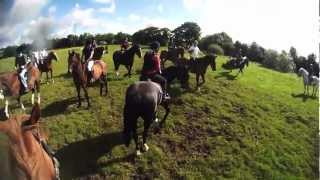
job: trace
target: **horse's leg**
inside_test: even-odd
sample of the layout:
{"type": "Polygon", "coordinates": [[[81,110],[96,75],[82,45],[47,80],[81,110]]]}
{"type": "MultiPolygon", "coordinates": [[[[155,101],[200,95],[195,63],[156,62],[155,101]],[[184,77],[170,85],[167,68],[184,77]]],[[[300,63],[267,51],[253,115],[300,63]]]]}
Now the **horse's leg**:
{"type": "Polygon", "coordinates": [[[78,100],[78,108],[81,107],[81,100],[80,89],[80,85],[76,85],[77,94],[78,100]]]}
{"type": "Polygon", "coordinates": [[[137,123],[136,121],[138,120],[135,120],[135,123],[134,121],[132,125],[133,130],[132,128],[133,137],[135,142],[136,148],[136,154],[137,156],[141,155],[141,153],[138,140],[137,127],[137,123]]]}
{"type": "Polygon", "coordinates": [[[153,114],[152,116],[144,119],[144,127],[143,138],[143,142],[144,150],[145,152],[149,150],[149,148],[147,144],[147,140],[149,128],[151,124],[153,119],[153,114]]]}
{"type": "Polygon", "coordinates": [[[103,78],[104,78],[105,92],[106,96],[108,92],[108,82],[107,77],[105,74],[103,78]]]}
{"type": "Polygon", "coordinates": [[[86,88],[83,84],[82,87],[82,88],[84,92],[86,100],[87,100],[88,108],[92,106],[91,105],[89,99],[88,93],[86,88]]]}
{"type": "Polygon", "coordinates": [[[52,83],[54,83],[53,74],[52,68],[50,71],[51,75],[51,77],[50,75],[52,83]]]}
{"type": "Polygon", "coordinates": [[[46,72],[47,82],[48,84],[49,82],[49,77],[48,72],[46,72]]]}
{"type": "Polygon", "coordinates": [[[196,74],[196,85],[198,90],[200,90],[200,86],[199,83],[200,85],[199,80],[200,76],[197,72],[196,74]]]}
{"type": "Polygon", "coordinates": [[[201,74],[202,82],[201,84],[204,84],[205,82],[205,74],[201,74]]]}
{"type": "Polygon", "coordinates": [[[20,105],[22,110],[25,111],[25,108],[23,102],[22,103],[20,95],[17,99],[17,100],[20,105]]]}
{"type": "Polygon", "coordinates": [[[164,116],[161,122],[160,123],[160,127],[161,129],[164,125],[168,115],[169,115],[170,111],[169,104],[169,102],[165,102],[161,105],[165,108],[165,112],[166,111],[164,116]]]}
{"type": "Polygon", "coordinates": [[[4,111],[7,118],[9,118],[9,111],[8,110],[9,102],[7,98],[5,101],[5,110],[4,111]]]}
{"type": "Polygon", "coordinates": [[[34,99],[35,93],[33,89],[32,91],[31,102],[33,106],[34,104],[34,99]]]}

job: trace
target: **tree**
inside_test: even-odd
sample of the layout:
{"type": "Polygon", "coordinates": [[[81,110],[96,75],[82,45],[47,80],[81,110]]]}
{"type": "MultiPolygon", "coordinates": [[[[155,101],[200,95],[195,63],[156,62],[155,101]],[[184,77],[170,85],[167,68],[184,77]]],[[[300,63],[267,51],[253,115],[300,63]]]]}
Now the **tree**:
{"type": "Polygon", "coordinates": [[[150,27],[143,29],[136,32],[132,35],[133,42],[141,44],[147,45],[153,42],[153,41],[157,41],[163,46],[167,45],[168,43],[170,34],[171,34],[169,29],[167,28],[162,28],[160,29],[156,27],[150,27]]]}
{"type": "Polygon", "coordinates": [[[11,57],[16,55],[16,52],[17,46],[10,46],[6,47],[3,51],[3,57],[11,57]]]}
{"type": "Polygon", "coordinates": [[[208,48],[208,52],[211,53],[217,54],[220,55],[224,55],[224,50],[221,48],[222,47],[217,44],[210,44],[208,48]]]}
{"type": "Polygon", "coordinates": [[[193,41],[198,40],[199,40],[201,33],[201,28],[196,23],[192,22],[185,22],[185,23],[178,27],[173,31],[174,36],[174,40],[175,44],[184,46],[187,44],[191,44],[193,41]]]}
{"type": "Polygon", "coordinates": [[[297,51],[294,47],[290,47],[289,54],[290,57],[295,61],[298,57],[297,51]]]}
{"type": "Polygon", "coordinates": [[[250,46],[248,50],[248,51],[247,55],[250,60],[262,63],[264,60],[265,53],[265,49],[257,44],[256,42],[253,42],[250,46]]]}
{"type": "Polygon", "coordinates": [[[114,42],[113,43],[117,44],[121,44],[127,37],[129,41],[131,40],[131,36],[128,34],[120,32],[118,32],[114,37],[114,42]]]}
{"type": "Polygon", "coordinates": [[[199,45],[200,49],[207,51],[209,50],[209,45],[214,44],[216,44],[223,48],[225,54],[230,56],[233,54],[234,50],[234,46],[232,40],[232,38],[224,32],[220,32],[222,33],[218,33],[211,35],[209,35],[201,39],[199,45]]]}

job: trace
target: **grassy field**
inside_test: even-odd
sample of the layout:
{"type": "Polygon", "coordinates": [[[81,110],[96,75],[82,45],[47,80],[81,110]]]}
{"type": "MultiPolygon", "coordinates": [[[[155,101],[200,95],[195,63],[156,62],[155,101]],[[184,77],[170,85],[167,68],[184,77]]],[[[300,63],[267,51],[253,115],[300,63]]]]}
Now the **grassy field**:
{"type": "MultiPolygon", "coordinates": [[[[149,141],[150,150],[139,157],[134,156],[134,143],[127,149],[122,143],[122,115],[125,91],[128,85],[138,80],[138,72],[141,68],[142,60],[136,57],[134,68],[134,74],[131,79],[125,78],[115,79],[112,60],[112,53],[119,46],[109,46],[109,53],[102,58],[108,65],[109,94],[100,98],[98,86],[88,89],[92,104],[92,108],[87,111],[85,102],[81,108],[77,108],[75,88],[71,77],[66,74],[67,49],[56,50],[60,62],[54,62],[54,84],[42,84],[42,117],[41,124],[49,133],[49,143],[56,151],[61,164],[61,171],[62,179],[79,179],[92,177],[98,179],[156,178],[161,179],[319,179],[318,151],[319,135],[318,126],[319,106],[317,98],[311,98],[303,95],[302,80],[294,74],[285,74],[266,69],[255,63],[251,63],[245,73],[235,78],[236,72],[229,73],[221,68],[221,64],[227,59],[221,56],[217,61],[217,71],[213,72],[209,70],[206,76],[207,81],[200,91],[195,90],[195,78],[193,74],[190,79],[192,90],[186,91],[181,90],[178,84],[172,84],[170,91],[173,97],[172,113],[168,117],[166,126],[159,135],[151,133],[149,141]]],[[[13,58],[0,60],[0,72],[13,70],[13,58]]],[[[12,100],[10,108],[13,113],[22,113],[16,102],[12,100]]],[[[30,95],[26,95],[23,99],[29,112],[31,110],[30,95]]],[[[123,66],[120,71],[122,75],[126,72],[123,66]]]]}

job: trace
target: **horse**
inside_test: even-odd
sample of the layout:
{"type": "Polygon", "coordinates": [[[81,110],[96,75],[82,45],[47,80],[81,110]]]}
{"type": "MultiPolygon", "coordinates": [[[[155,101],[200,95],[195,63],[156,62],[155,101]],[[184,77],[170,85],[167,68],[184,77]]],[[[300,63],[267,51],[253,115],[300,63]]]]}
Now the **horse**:
{"type": "MultiPolygon", "coordinates": [[[[5,113],[8,118],[9,116],[9,112],[8,110],[9,102],[7,97],[15,97],[23,110],[25,110],[25,108],[21,100],[21,96],[25,94],[24,88],[20,80],[19,74],[16,72],[9,72],[0,75],[0,100],[5,100],[5,113]]],[[[34,100],[35,92],[37,93],[38,101],[39,105],[40,103],[40,71],[36,67],[31,64],[33,63],[29,63],[26,65],[27,71],[27,81],[28,87],[32,92],[32,96],[31,100],[32,104],[34,104],[34,100]]]]}
{"type": "Polygon", "coordinates": [[[184,48],[182,47],[177,48],[171,49],[167,51],[168,50],[163,50],[160,52],[160,56],[161,62],[162,67],[165,67],[165,62],[168,60],[172,61],[175,65],[177,59],[179,58],[183,58],[184,56],[184,48]]]}
{"type": "Polygon", "coordinates": [[[133,46],[124,52],[123,53],[119,50],[114,52],[113,55],[113,60],[116,73],[117,78],[119,75],[118,69],[121,64],[125,66],[128,71],[128,73],[124,75],[127,76],[131,77],[131,72],[134,60],[134,55],[136,54],[140,59],[142,55],[142,54],[140,46],[138,44],[134,44],[133,46]]]}
{"type": "Polygon", "coordinates": [[[40,80],[42,76],[43,71],[44,72],[46,72],[47,81],[48,83],[49,79],[48,73],[50,72],[50,78],[53,83],[54,83],[53,76],[52,60],[58,61],[58,58],[55,52],[51,51],[52,52],[49,52],[47,57],[46,57],[41,61],[44,63],[41,63],[33,62],[36,63],[38,68],[40,72],[40,80]]]}
{"type": "Polygon", "coordinates": [[[243,58],[238,59],[234,58],[229,58],[231,59],[227,62],[223,64],[222,65],[223,68],[231,71],[234,69],[239,69],[238,74],[237,72],[237,77],[239,73],[242,73],[243,75],[243,70],[245,66],[248,67],[249,65],[249,61],[247,57],[245,57],[243,58]]]}
{"type": "Polygon", "coordinates": [[[304,86],[304,94],[309,94],[309,86],[312,86],[313,88],[313,90],[311,96],[316,96],[316,94],[319,88],[319,78],[316,76],[311,76],[311,78],[309,78],[309,72],[305,69],[301,67],[302,68],[299,68],[298,72],[298,76],[301,76],[302,74],[304,86]]]}
{"type": "Polygon", "coordinates": [[[196,74],[196,85],[198,89],[201,88],[199,87],[205,83],[205,76],[207,69],[210,64],[212,71],[215,71],[216,69],[216,61],[217,55],[210,54],[203,57],[198,58],[193,62],[189,60],[184,59],[186,58],[179,59],[179,65],[182,66],[187,66],[190,72],[196,74]],[[202,80],[201,84],[200,82],[200,76],[202,80]]]}
{"type": "Polygon", "coordinates": [[[189,88],[189,84],[188,79],[189,81],[189,76],[188,69],[186,67],[182,66],[170,66],[170,67],[163,69],[161,74],[167,81],[168,87],[174,79],[178,79],[180,82],[181,88],[189,88]]]}
{"type": "Polygon", "coordinates": [[[125,103],[123,114],[124,125],[123,134],[125,145],[128,147],[130,144],[133,135],[136,147],[136,155],[141,155],[141,150],[148,151],[149,148],[147,144],[148,131],[150,126],[152,122],[157,121],[156,115],[157,111],[159,105],[162,105],[165,109],[165,115],[159,125],[162,127],[170,111],[169,105],[169,101],[162,101],[163,97],[161,96],[163,95],[162,90],[159,84],[149,81],[138,81],[128,87],[126,92],[125,103]],[[138,140],[137,127],[137,121],[140,116],[144,120],[143,143],[144,148],[141,147],[138,140]]]}
{"type": "Polygon", "coordinates": [[[1,175],[1,178],[8,179],[16,179],[23,180],[21,179],[40,180],[47,179],[54,180],[59,179],[59,164],[57,160],[52,156],[52,152],[48,152],[48,147],[45,143],[43,139],[43,135],[40,130],[39,124],[38,122],[40,118],[40,109],[37,103],[32,110],[31,115],[17,115],[10,118],[5,121],[0,121],[0,132],[5,134],[7,136],[8,146],[7,156],[8,158],[8,164],[4,163],[6,161],[2,161],[2,168],[6,167],[8,168],[6,173],[1,175]]]}
{"type": "MultiPolygon", "coordinates": [[[[101,59],[105,51],[105,48],[101,46],[102,47],[96,47],[94,50],[94,51],[92,59],[97,60],[101,59]]],[[[108,50],[107,48],[106,53],[108,50]]]]}
{"type": "MultiPolygon", "coordinates": [[[[81,98],[80,94],[81,88],[82,88],[85,94],[85,97],[87,101],[88,107],[92,106],[90,104],[88,93],[87,90],[88,80],[88,76],[87,63],[83,64],[82,64],[79,53],[71,52],[69,52],[69,58],[67,58],[72,60],[72,61],[70,65],[70,72],[72,72],[73,80],[76,87],[78,98],[78,107],[82,106],[81,105],[81,98]]],[[[100,86],[100,94],[102,97],[103,91],[103,87],[105,87],[105,94],[109,93],[108,92],[107,72],[106,68],[106,64],[101,60],[95,60],[92,69],[93,69],[92,76],[91,80],[95,81],[99,80],[100,86]]]]}

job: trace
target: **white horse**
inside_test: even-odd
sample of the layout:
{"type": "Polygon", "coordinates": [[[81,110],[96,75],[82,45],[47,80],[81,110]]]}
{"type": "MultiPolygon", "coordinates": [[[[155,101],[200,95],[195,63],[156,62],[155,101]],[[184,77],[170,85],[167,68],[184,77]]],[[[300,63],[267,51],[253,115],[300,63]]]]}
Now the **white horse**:
{"type": "Polygon", "coordinates": [[[301,67],[298,71],[298,75],[301,76],[302,74],[304,86],[304,94],[309,94],[309,86],[312,86],[313,87],[312,96],[316,96],[317,91],[318,93],[319,83],[319,78],[316,76],[311,76],[313,77],[309,78],[309,72],[303,68],[301,67]]]}

